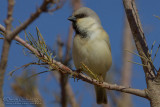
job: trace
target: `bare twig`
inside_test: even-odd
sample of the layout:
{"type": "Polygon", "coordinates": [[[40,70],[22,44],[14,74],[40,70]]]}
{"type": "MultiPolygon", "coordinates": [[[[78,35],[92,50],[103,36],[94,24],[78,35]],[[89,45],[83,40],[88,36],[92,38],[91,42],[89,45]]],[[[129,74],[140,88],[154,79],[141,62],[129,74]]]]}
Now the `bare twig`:
{"type": "Polygon", "coordinates": [[[155,54],[153,60],[154,61],[159,50],[160,46],[160,45],[159,45],[155,54]]]}
{"type": "Polygon", "coordinates": [[[47,7],[49,3],[52,3],[52,0],[44,0],[41,6],[39,6],[41,7],[37,9],[36,12],[31,15],[29,19],[28,19],[18,27],[14,30],[13,31],[10,35],[7,36],[11,39],[12,39],[19,33],[23,30],[29,25],[36,19],[37,19],[42,12],[46,12],[48,7],[47,7]]]}
{"type": "Polygon", "coordinates": [[[10,73],[9,72],[10,76],[12,76],[14,72],[22,68],[25,68],[31,65],[47,65],[47,63],[42,63],[32,62],[27,64],[20,66],[22,67],[19,67],[14,70],[13,69],[10,73]]]}
{"type": "Polygon", "coordinates": [[[0,24],[0,32],[1,30],[4,34],[5,30],[5,27],[4,26],[0,24]]]}
{"type": "MultiPolygon", "coordinates": [[[[152,51],[156,41],[154,41],[152,45],[150,54],[152,55],[152,51]]],[[[153,61],[154,63],[154,60],[153,61]]]]}

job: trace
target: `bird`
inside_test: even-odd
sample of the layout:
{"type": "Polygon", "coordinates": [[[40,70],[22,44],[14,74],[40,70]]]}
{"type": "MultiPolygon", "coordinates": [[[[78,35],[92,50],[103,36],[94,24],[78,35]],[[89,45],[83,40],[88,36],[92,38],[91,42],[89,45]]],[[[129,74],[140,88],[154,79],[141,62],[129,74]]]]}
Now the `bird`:
{"type": "MultiPolygon", "coordinates": [[[[80,7],[80,8],[74,11],[71,16],[68,17],[68,20],[72,22],[72,25],[75,32],[75,35],[73,40],[72,53],[73,61],[76,68],[77,69],[81,69],[82,67],[82,63],[92,72],[96,75],[99,81],[102,82],[106,81],[106,74],[109,70],[112,64],[111,46],[110,45],[109,37],[107,33],[103,28],[101,24],[100,18],[98,16],[93,10],[87,7],[80,7]]],[[[96,99],[97,104],[107,104],[108,101],[107,96],[106,89],[103,88],[95,85],[96,99]]],[[[86,71],[82,71],[91,78],[95,78],[92,74],[86,71]]]]}

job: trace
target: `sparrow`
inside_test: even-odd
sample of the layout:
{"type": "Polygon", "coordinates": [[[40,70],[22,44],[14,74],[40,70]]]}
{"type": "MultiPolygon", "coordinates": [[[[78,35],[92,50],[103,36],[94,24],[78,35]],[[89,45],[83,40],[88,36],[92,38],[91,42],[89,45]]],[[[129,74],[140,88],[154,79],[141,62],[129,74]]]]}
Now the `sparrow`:
{"type": "MultiPolygon", "coordinates": [[[[96,75],[96,76],[100,82],[104,82],[106,79],[106,74],[107,72],[110,68],[112,64],[111,46],[110,45],[109,37],[107,33],[103,28],[101,24],[101,22],[98,16],[94,11],[89,8],[85,7],[81,7],[73,12],[73,14],[68,18],[72,23],[73,28],[75,32],[75,35],[73,40],[72,55],[74,64],[77,70],[82,68],[82,63],[92,72],[96,75]]],[[[95,85],[96,98],[97,104],[107,104],[108,101],[107,100],[106,89],[103,88],[95,85]]],[[[95,78],[90,72],[84,71],[83,70],[84,73],[92,78],[95,78]]]]}

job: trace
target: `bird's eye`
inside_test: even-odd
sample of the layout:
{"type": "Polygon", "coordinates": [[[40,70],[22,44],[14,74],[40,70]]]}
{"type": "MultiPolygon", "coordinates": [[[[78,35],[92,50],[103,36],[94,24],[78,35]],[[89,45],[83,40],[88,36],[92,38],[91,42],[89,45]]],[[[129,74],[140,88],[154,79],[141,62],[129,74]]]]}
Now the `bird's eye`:
{"type": "Polygon", "coordinates": [[[88,17],[84,14],[79,14],[74,16],[77,18],[81,18],[88,17]]]}

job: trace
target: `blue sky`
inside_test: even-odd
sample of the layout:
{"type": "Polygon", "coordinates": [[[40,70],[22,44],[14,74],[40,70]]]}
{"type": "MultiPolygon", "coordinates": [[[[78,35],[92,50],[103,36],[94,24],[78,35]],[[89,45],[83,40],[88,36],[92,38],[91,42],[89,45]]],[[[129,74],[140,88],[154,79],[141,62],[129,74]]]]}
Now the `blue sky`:
{"type": "MultiPolygon", "coordinates": [[[[123,6],[122,0],[82,0],[84,5],[94,10],[99,16],[103,25],[104,29],[108,32],[110,39],[111,46],[112,50],[113,64],[115,66],[119,69],[121,69],[121,59],[123,50],[122,49],[122,37],[124,24],[124,20],[125,16],[123,6]]],[[[51,14],[44,13],[34,22],[25,30],[36,36],[36,31],[35,27],[37,26],[42,34],[47,44],[51,47],[56,44],[57,35],[61,36],[63,41],[66,41],[70,24],[70,22],[66,19],[71,15],[72,11],[70,3],[67,1],[63,8],[51,14]]],[[[152,15],[160,16],[160,5],[159,7],[160,1],[158,0],[151,1],[149,0],[137,0],[137,5],[139,14],[147,41],[149,48],[150,48],[152,44],[156,39],[156,43],[153,52],[155,52],[160,42],[160,35],[159,37],[160,32],[159,27],[160,29],[160,21],[152,15]]],[[[13,92],[11,90],[10,85],[13,79],[8,76],[9,71],[13,70],[14,68],[30,62],[34,59],[28,56],[24,56],[21,46],[17,45],[14,40],[10,49],[9,58],[6,75],[5,77],[4,94],[6,96],[11,96],[13,92]]],[[[37,6],[39,6],[42,2],[42,0],[16,0],[14,9],[13,18],[13,26],[14,28],[19,25],[19,21],[23,22],[35,11],[37,6]]],[[[77,93],[77,99],[82,99],[82,106],[85,107],[92,106],[91,102],[95,101],[94,95],[93,86],[90,85],[81,81],[75,83],[73,79],[70,79],[71,84],[75,93],[77,93]],[[80,98],[83,93],[85,94],[82,97],[83,99],[80,98]]],[[[47,106],[51,105],[51,101],[53,100],[53,96],[44,92],[42,87],[47,87],[51,92],[53,88],[58,92],[59,86],[53,79],[47,79],[51,75],[48,73],[39,76],[37,80],[40,80],[39,85],[40,91],[46,102],[48,103],[47,106]]],[[[144,75],[142,67],[137,65],[133,66],[132,80],[131,87],[135,88],[142,89],[146,88],[144,75]]],[[[0,7],[0,24],[4,25],[4,20],[6,17],[7,4],[6,0],[1,0],[0,7]]],[[[149,107],[149,102],[145,99],[136,96],[132,96],[135,107],[140,107],[142,106],[149,107]]],[[[160,51],[155,61],[155,65],[158,69],[160,61],[158,60],[160,57],[160,51]]],[[[140,60],[136,55],[133,60],[140,63],[140,60]]],[[[0,40],[0,55],[2,48],[2,40],[0,40]]],[[[20,37],[24,38],[24,32],[20,32],[20,37]]],[[[14,74],[17,75],[21,73],[21,69],[14,74]]],[[[116,82],[119,81],[116,77],[112,79],[116,82]]],[[[43,71],[43,69],[37,68],[38,71],[43,71]]],[[[116,72],[119,73],[119,71],[116,72]]],[[[9,105],[6,106],[9,107],[9,105]]]]}

